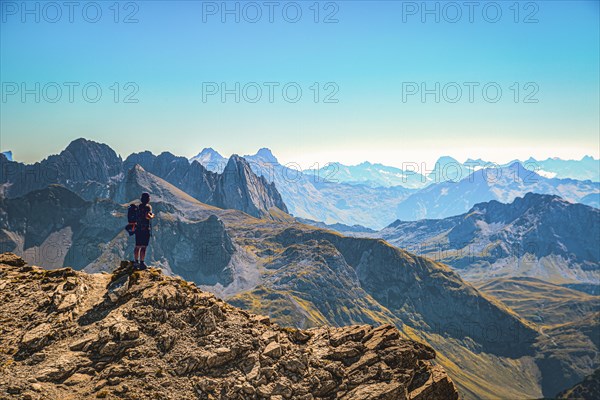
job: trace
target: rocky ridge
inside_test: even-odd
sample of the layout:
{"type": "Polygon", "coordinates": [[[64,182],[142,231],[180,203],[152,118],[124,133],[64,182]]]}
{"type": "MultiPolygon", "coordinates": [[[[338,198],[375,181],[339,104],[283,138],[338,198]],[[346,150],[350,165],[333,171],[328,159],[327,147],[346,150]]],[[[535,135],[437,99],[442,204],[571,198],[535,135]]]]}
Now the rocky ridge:
{"type": "Polygon", "coordinates": [[[60,154],[52,155],[38,163],[28,164],[10,161],[5,155],[0,154],[0,198],[17,198],[52,185],[62,185],[89,202],[100,198],[123,202],[127,202],[139,199],[139,193],[132,194],[131,189],[141,171],[147,171],[171,184],[197,200],[216,207],[237,209],[259,218],[263,217],[272,218],[272,214],[287,213],[287,208],[274,184],[254,174],[246,160],[233,155],[222,174],[209,171],[198,162],[190,162],[185,158],[164,152],[157,156],[149,152],[135,153],[123,160],[108,145],[84,139],[77,139],[72,142],[60,154]]]}
{"type": "Polygon", "coordinates": [[[389,325],[378,326],[357,325],[340,328],[320,327],[307,330],[280,327],[266,318],[235,308],[184,280],[165,276],[155,269],[133,273],[129,262],[124,262],[111,274],[88,274],[65,268],[50,271],[26,264],[21,258],[5,252],[0,260],[0,395],[26,399],[55,398],[258,399],[458,399],[458,394],[453,383],[442,368],[431,363],[436,353],[429,346],[401,338],[397,329],[389,325]]]}
{"type": "Polygon", "coordinates": [[[467,281],[479,281],[499,277],[528,276],[555,283],[580,283],[597,284],[600,272],[599,264],[600,254],[597,244],[600,239],[600,210],[586,205],[570,202],[558,196],[527,193],[522,197],[518,197],[508,204],[492,201],[476,204],[467,213],[443,219],[412,221],[396,221],[384,229],[374,234],[354,232],[358,236],[381,237],[394,245],[445,263],[454,268],[467,281]]]}

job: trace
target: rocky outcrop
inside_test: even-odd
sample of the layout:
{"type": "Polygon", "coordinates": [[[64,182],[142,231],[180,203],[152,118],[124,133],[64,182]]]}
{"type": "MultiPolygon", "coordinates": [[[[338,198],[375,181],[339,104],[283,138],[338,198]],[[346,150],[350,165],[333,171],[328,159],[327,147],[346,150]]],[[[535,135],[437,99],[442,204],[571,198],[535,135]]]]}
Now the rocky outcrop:
{"type": "Polygon", "coordinates": [[[223,208],[234,208],[245,212],[250,215],[257,217],[261,217],[268,216],[271,208],[275,207],[285,212],[288,211],[274,183],[268,183],[266,179],[262,176],[257,176],[251,169],[247,161],[241,157],[233,154],[230,158],[221,176],[218,187],[216,198],[216,206],[223,208]]]}
{"type": "MultiPolygon", "coordinates": [[[[264,177],[258,177],[251,169],[247,161],[241,157],[234,155],[230,158],[222,174],[209,171],[197,161],[190,162],[183,157],[178,157],[166,152],[156,156],[149,152],[144,152],[130,155],[124,163],[126,168],[131,168],[126,176],[131,176],[131,171],[140,166],[146,171],[161,178],[200,201],[207,204],[226,209],[236,209],[258,218],[271,216],[269,210],[274,207],[287,213],[287,209],[274,183],[268,183],[264,177]]],[[[126,183],[131,179],[125,179],[126,183]]]]}
{"type": "Polygon", "coordinates": [[[222,221],[216,215],[211,215],[206,220],[194,222],[164,220],[161,224],[161,239],[155,243],[154,259],[166,259],[172,270],[185,279],[204,285],[212,285],[219,284],[226,286],[232,283],[235,277],[230,261],[235,251],[233,243],[222,221]]]}
{"type": "Polygon", "coordinates": [[[42,189],[52,184],[61,184],[75,191],[87,200],[92,200],[98,197],[109,197],[111,193],[111,182],[118,176],[121,171],[122,160],[108,145],[81,138],[72,142],[59,155],[52,155],[40,162],[29,165],[17,162],[9,161],[6,157],[0,156],[0,183],[4,188],[4,197],[14,198],[35,190],[42,189]]]}
{"type": "Polygon", "coordinates": [[[569,399],[588,400],[592,400],[600,398],[600,369],[596,369],[594,373],[586,378],[581,382],[568,389],[563,391],[557,395],[557,399],[569,399]]]}
{"type": "Polygon", "coordinates": [[[72,142],[59,155],[52,155],[39,163],[27,164],[11,161],[4,154],[0,155],[0,198],[16,198],[55,184],[67,187],[85,200],[92,201],[98,198],[108,198],[123,202],[128,202],[139,198],[136,176],[140,168],[162,179],[201,202],[221,208],[231,208],[243,211],[255,217],[271,217],[270,209],[274,207],[287,213],[287,209],[274,184],[270,184],[263,177],[257,177],[243,158],[234,156],[230,159],[226,173],[221,174],[209,171],[197,161],[191,163],[185,158],[164,152],[157,156],[147,151],[130,155],[124,162],[108,145],[81,138],[72,142]]]}
{"type": "Polygon", "coordinates": [[[130,263],[125,262],[112,274],[85,274],[68,268],[51,271],[29,266],[16,256],[5,253],[0,259],[0,395],[34,398],[119,398],[131,396],[142,398],[258,399],[438,399],[458,399],[458,394],[451,380],[440,367],[430,364],[436,353],[428,346],[409,340],[401,339],[397,330],[389,325],[374,327],[366,325],[337,328],[322,327],[306,330],[284,328],[270,322],[269,318],[251,314],[233,307],[183,280],[166,277],[155,269],[132,273],[130,263]]]}
{"type": "Polygon", "coordinates": [[[144,170],[166,181],[185,192],[196,199],[207,204],[215,205],[214,195],[219,177],[219,174],[210,171],[197,162],[190,163],[185,157],[178,157],[168,152],[164,152],[157,156],[148,151],[140,153],[134,153],[127,158],[124,163],[124,171],[129,171],[137,165],[141,166],[144,170]]]}

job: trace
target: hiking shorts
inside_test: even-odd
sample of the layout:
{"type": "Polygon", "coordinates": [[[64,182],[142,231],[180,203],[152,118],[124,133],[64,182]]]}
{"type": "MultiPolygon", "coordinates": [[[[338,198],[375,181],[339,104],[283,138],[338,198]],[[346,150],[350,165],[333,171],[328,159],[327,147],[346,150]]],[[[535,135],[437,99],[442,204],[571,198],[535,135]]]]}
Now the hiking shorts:
{"type": "Polygon", "coordinates": [[[135,236],[135,242],[136,246],[148,246],[150,238],[151,235],[150,230],[143,230],[137,231],[136,229],[135,236]]]}

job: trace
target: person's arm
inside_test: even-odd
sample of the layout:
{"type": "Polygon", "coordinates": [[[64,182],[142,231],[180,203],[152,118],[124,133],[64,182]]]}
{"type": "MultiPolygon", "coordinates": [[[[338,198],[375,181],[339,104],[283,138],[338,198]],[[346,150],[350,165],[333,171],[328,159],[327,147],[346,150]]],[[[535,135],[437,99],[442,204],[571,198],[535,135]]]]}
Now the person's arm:
{"type": "Polygon", "coordinates": [[[152,208],[149,204],[148,207],[149,209],[147,215],[147,219],[153,219],[155,216],[152,211],[152,208]]]}

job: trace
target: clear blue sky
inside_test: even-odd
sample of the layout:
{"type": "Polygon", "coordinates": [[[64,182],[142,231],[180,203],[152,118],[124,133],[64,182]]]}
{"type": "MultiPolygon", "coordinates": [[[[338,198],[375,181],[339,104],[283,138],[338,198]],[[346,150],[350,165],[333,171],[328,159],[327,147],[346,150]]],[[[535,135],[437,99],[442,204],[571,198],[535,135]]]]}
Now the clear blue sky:
{"type": "MultiPolygon", "coordinates": [[[[214,5],[221,7],[222,2],[181,1],[146,1],[121,3],[117,24],[112,1],[100,2],[102,14],[98,23],[86,22],[81,7],[73,11],[74,23],[69,23],[69,10],[63,7],[61,19],[52,24],[57,10],[41,5],[39,24],[33,14],[22,15],[21,2],[3,2],[0,42],[2,94],[0,143],[2,150],[12,150],[16,159],[31,162],[60,151],[74,138],[85,137],[107,143],[123,156],[145,149],[192,156],[205,147],[213,147],[225,155],[254,153],[259,147],[270,147],[282,161],[302,163],[337,161],[356,163],[366,160],[400,166],[403,161],[429,161],[446,154],[462,159],[479,157],[499,162],[517,158],[557,156],[576,159],[586,154],[599,156],[599,47],[599,1],[566,1],[520,2],[517,24],[512,1],[499,1],[502,17],[494,24],[495,10],[484,1],[475,9],[471,23],[468,8],[461,6],[462,18],[452,24],[456,10],[440,1],[440,21],[413,9],[423,2],[361,1],[320,2],[319,24],[314,22],[314,1],[298,2],[303,13],[298,23],[286,22],[282,8],[287,5],[287,20],[294,18],[295,8],[281,1],[269,23],[269,9],[260,2],[262,17],[257,23],[249,23],[257,11],[240,3],[240,23],[231,14],[223,24],[219,9],[216,16],[208,13],[214,5]],[[219,94],[203,100],[203,82],[225,82],[229,87],[254,81],[263,86],[263,97],[254,104],[243,99],[237,104],[230,94],[222,104],[219,94]],[[426,83],[429,88],[457,81],[464,93],[456,104],[428,95],[423,103],[419,94],[402,99],[406,82],[426,83]],[[62,97],[54,104],[55,88],[50,85],[37,104],[32,93],[23,102],[13,83],[33,89],[38,81],[41,89],[51,81],[62,85],[62,97]],[[297,104],[284,100],[280,86],[295,81],[304,92],[297,104]],[[84,100],[81,86],[95,81],[104,93],[96,104],[84,100]],[[496,104],[483,99],[481,87],[493,81],[504,91],[496,104]],[[124,96],[133,90],[128,81],[138,86],[137,103],[123,103],[124,96]],[[279,82],[272,104],[264,82],[279,82]],[[337,103],[323,103],[324,96],[338,86],[337,103]],[[472,104],[464,82],[478,82],[472,104]],[[77,82],[72,103],[65,82],[77,82]],[[524,103],[525,96],[537,90],[537,103],[524,103]],[[314,102],[313,82],[320,82],[319,103],[314,102]],[[114,101],[114,83],[119,82],[119,103],[114,101]],[[126,24],[122,21],[132,13],[139,22],[126,24]],[[338,23],[322,23],[331,13],[338,23]],[[521,85],[516,104],[514,81],[521,85]],[[525,19],[537,19],[538,23],[524,23],[525,19]],[[336,86],[324,87],[330,81],[336,86]]],[[[93,21],[96,10],[88,8],[85,17],[93,21]]],[[[446,98],[455,98],[455,89],[450,84],[446,98]]],[[[247,97],[255,96],[251,86],[247,97]]]]}

